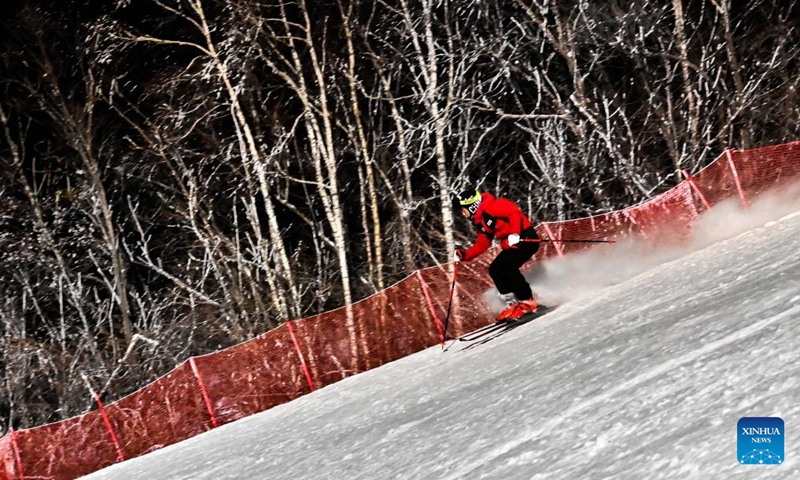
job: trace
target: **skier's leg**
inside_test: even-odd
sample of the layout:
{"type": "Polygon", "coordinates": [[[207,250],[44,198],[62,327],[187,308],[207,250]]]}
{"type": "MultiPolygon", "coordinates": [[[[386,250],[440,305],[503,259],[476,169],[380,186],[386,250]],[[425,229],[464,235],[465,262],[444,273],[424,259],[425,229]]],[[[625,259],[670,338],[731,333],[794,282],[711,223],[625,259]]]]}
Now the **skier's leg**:
{"type": "MultiPolygon", "coordinates": [[[[515,297],[516,302],[501,313],[498,319],[511,318],[524,311],[532,311],[536,309],[536,305],[533,300],[533,293],[529,284],[519,269],[538,251],[539,244],[534,242],[520,244],[515,248],[508,249],[501,252],[489,266],[489,273],[499,293],[506,298],[515,297]],[[522,310],[516,313],[517,306],[521,306],[522,310]]],[[[536,238],[535,232],[525,232],[524,238],[536,238]]]]}
{"type": "Polygon", "coordinates": [[[518,301],[530,299],[533,295],[529,284],[522,274],[520,268],[535,254],[538,249],[538,243],[523,244],[516,248],[505,250],[499,254],[490,267],[490,274],[498,287],[498,290],[501,294],[514,293],[518,301]]]}
{"type": "Polygon", "coordinates": [[[499,293],[503,296],[513,293],[513,284],[508,281],[508,271],[514,268],[513,266],[514,262],[511,257],[510,250],[501,251],[488,267],[488,271],[499,293]]]}
{"type": "Polygon", "coordinates": [[[533,298],[533,293],[529,284],[518,268],[514,269],[510,269],[507,274],[508,276],[508,283],[510,286],[511,290],[519,301],[529,300],[529,299],[533,298]]]}
{"type": "Polygon", "coordinates": [[[535,253],[535,249],[522,247],[518,249],[509,249],[502,253],[509,252],[502,266],[503,284],[510,292],[514,293],[516,297],[519,301],[528,300],[532,298],[533,294],[530,286],[520,270],[523,264],[527,262],[535,253]]]}
{"type": "Polygon", "coordinates": [[[513,284],[510,283],[508,273],[511,268],[513,272],[513,262],[510,255],[507,250],[500,253],[492,262],[489,267],[489,273],[494,282],[499,294],[505,300],[507,307],[498,315],[497,320],[505,320],[513,313],[518,302],[513,292],[513,284]]]}

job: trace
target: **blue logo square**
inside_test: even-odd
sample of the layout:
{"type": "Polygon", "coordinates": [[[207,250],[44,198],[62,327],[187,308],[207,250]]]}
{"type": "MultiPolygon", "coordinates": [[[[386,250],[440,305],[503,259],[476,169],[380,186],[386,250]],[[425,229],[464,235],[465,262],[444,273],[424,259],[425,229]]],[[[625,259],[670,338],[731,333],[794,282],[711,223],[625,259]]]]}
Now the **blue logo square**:
{"type": "Polygon", "coordinates": [[[755,465],[770,465],[781,464],[785,461],[784,422],[780,417],[744,417],[739,420],[737,425],[738,447],[737,455],[740,464],[755,465]]]}

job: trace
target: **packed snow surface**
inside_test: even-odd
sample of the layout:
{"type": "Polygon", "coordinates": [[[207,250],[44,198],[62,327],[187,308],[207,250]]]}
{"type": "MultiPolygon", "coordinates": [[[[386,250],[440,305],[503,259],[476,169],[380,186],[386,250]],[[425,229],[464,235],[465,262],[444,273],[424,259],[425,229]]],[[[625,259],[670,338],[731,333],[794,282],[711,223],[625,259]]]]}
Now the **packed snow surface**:
{"type": "MultiPolygon", "coordinates": [[[[584,257],[550,265],[550,285],[540,286],[550,294],[568,300],[557,310],[480,346],[465,350],[461,341],[445,352],[438,346],[340,382],[289,403],[90,475],[88,479],[162,480],[173,479],[476,479],[755,479],[800,478],[800,380],[800,215],[784,211],[770,220],[754,207],[749,220],[727,236],[648,263],[631,254],[615,257],[615,246],[603,247],[584,257]],[[741,417],[778,416],[785,421],[785,461],[780,465],[740,465],[737,458],[737,422],[741,417]],[[581,295],[568,295],[556,272],[569,271],[581,295]],[[633,272],[592,290],[588,286],[622,271],[633,272]]],[[[718,234],[733,224],[725,219],[707,231],[718,234]]]]}

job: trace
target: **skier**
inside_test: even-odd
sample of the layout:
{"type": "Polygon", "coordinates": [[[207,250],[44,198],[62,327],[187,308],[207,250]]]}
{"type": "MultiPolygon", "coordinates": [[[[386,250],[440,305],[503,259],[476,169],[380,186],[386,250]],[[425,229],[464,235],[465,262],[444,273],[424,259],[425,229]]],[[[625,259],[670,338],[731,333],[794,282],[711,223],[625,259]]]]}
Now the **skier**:
{"type": "Polygon", "coordinates": [[[500,240],[502,250],[489,266],[488,271],[499,293],[505,298],[509,305],[498,315],[497,320],[514,320],[528,313],[536,311],[538,306],[530,286],[519,269],[538,251],[539,242],[521,242],[522,239],[535,239],[539,238],[531,222],[516,203],[506,198],[498,198],[487,192],[482,193],[477,190],[468,190],[459,194],[457,198],[463,217],[470,219],[478,233],[477,239],[469,249],[457,248],[455,252],[455,261],[469,261],[484,253],[492,244],[493,239],[500,240]]]}

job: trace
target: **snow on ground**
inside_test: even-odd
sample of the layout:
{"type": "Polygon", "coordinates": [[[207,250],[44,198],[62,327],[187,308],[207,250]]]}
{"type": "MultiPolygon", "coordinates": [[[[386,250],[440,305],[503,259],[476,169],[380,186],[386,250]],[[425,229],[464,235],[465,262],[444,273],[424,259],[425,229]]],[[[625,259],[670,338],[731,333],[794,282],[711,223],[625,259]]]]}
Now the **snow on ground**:
{"type": "Polygon", "coordinates": [[[744,217],[720,208],[695,248],[630,258],[616,256],[613,246],[578,258],[549,262],[542,289],[569,301],[550,314],[469,351],[458,343],[445,353],[439,346],[347,379],[289,403],[163,449],[92,474],[86,479],[215,479],[473,479],[757,479],[800,478],[800,384],[800,214],[797,206],[778,202],[762,213],[756,205],[744,217]],[[737,422],[741,417],[780,416],[786,423],[786,460],[782,465],[741,466],[737,461],[737,422]]]}

